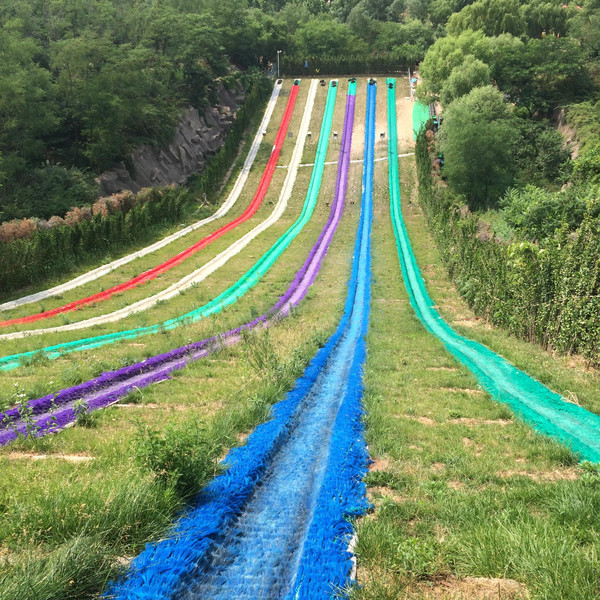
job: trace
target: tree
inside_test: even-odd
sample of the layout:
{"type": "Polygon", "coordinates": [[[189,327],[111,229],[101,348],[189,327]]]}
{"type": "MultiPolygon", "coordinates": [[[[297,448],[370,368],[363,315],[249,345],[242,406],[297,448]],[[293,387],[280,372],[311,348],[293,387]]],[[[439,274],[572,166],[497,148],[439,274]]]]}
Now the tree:
{"type": "Polygon", "coordinates": [[[0,28],[0,150],[7,154],[13,152],[17,153],[22,160],[43,161],[46,144],[43,138],[53,133],[58,125],[57,108],[53,100],[54,91],[50,73],[35,62],[41,51],[33,39],[25,38],[17,31],[10,27],[0,28]]]}
{"type": "Polygon", "coordinates": [[[346,22],[349,15],[352,10],[361,0],[335,0],[332,4],[331,13],[338,21],[342,22],[346,22]]]}
{"type": "Polygon", "coordinates": [[[434,0],[428,7],[428,16],[431,22],[436,26],[445,25],[451,15],[456,9],[456,0],[434,0]]]}
{"type": "Polygon", "coordinates": [[[365,43],[352,34],[348,26],[338,22],[327,15],[309,20],[298,28],[295,41],[297,54],[307,57],[317,55],[327,56],[340,55],[354,55],[368,52],[365,43]]]}
{"type": "Polygon", "coordinates": [[[474,88],[470,93],[452,102],[444,111],[444,122],[440,132],[440,148],[445,157],[444,172],[451,187],[466,197],[471,208],[476,209],[494,204],[515,179],[515,169],[513,155],[519,139],[519,133],[508,104],[499,91],[491,86],[474,88]]]}
{"type": "Polygon", "coordinates": [[[396,24],[385,23],[381,23],[373,20],[364,9],[362,1],[352,9],[347,19],[346,24],[355,35],[359,36],[370,45],[374,44],[380,38],[385,27],[396,24]]]}
{"type": "Polygon", "coordinates": [[[457,36],[450,36],[439,39],[430,47],[419,69],[420,74],[423,79],[423,84],[417,87],[418,97],[437,99],[453,69],[462,65],[466,56],[470,55],[489,65],[492,56],[490,47],[492,39],[487,37],[481,32],[466,31],[457,36]]]}
{"type": "Polygon", "coordinates": [[[558,180],[563,181],[568,177],[570,166],[570,151],[563,147],[563,136],[545,120],[518,119],[517,124],[520,132],[521,140],[517,148],[515,156],[520,172],[520,180],[526,183],[533,183],[537,185],[541,185],[558,180]]]}
{"type": "Polygon", "coordinates": [[[429,23],[424,23],[415,19],[411,19],[404,23],[397,23],[393,22],[381,23],[376,30],[378,33],[374,46],[378,51],[389,51],[395,54],[414,60],[419,60],[423,59],[428,48],[432,42],[434,37],[434,31],[429,23]]]}
{"type": "Polygon", "coordinates": [[[490,84],[490,69],[488,65],[471,55],[466,55],[461,65],[454,68],[445,83],[440,94],[440,100],[445,106],[456,99],[469,93],[472,89],[490,84]]]}
{"type": "Polygon", "coordinates": [[[496,36],[506,32],[518,36],[525,34],[525,23],[520,14],[520,0],[479,0],[465,7],[459,12],[452,15],[448,20],[447,31],[449,35],[458,35],[466,30],[481,31],[487,36],[496,36]]]}
{"type": "Polygon", "coordinates": [[[424,20],[427,14],[429,4],[429,0],[406,0],[406,9],[411,18],[420,20],[424,20]]]}
{"type": "Polygon", "coordinates": [[[584,99],[592,87],[588,70],[586,56],[576,40],[551,36],[539,39],[530,39],[519,48],[507,46],[499,47],[495,53],[492,65],[492,77],[503,91],[508,94],[511,100],[523,107],[533,116],[536,112],[546,114],[557,106],[575,99],[584,99]]]}
{"type": "Polygon", "coordinates": [[[578,39],[587,51],[590,57],[597,57],[600,53],[600,37],[597,32],[600,31],[600,0],[585,0],[582,5],[581,10],[575,10],[568,22],[568,27],[570,36],[578,39]]]}

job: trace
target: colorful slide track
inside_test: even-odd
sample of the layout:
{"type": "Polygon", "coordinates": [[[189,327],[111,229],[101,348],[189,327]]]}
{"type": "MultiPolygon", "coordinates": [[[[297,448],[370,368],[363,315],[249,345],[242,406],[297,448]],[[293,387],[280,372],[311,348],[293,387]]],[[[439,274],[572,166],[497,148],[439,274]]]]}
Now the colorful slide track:
{"type": "Polygon", "coordinates": [[[19,331],[0,335],[0,339],[17,339],[54,332],[61,332],[79,330],[98,325],[115,322],[131,315],[148,309],[160,302],[166,301],[177,296],[182,292],[200,283],[238,254],[253,240],[279,220],[287,208],[293,189],[302,155],[311,117],[318,86],[318,81],[313,78],[309,86],[309,90],[301,123],[296,137],[296,141],[283,185],[277,202],[271,214],[262,222],[202,266],[156,294],[149,296],[116,311],[69,324],[33,330],[19,331]]]}
{"type": "MultiPolygon", "coordinates": [[[[361,426],[362,367],[366,351],[364,338],[368,324],[370,292],[370,235],[372,216],[373,164],[376,86],[373,80],[368,89],[361,216],[344,314],[333,336],[316,355],[292,391],[273,408],[273,419],[257,428],[243,447],[232,450],[227,457],[228,471],[214,479],[199,496],[196,507],[182,517],[166,540],[149,546],[133,562],[125,579],[110,586],[106,596],[118,600],[165,599],[169,598],[215,600],[270,598],[290,600],[324,600],[334,597],[351,581],[352,556],[348,549],[353,532],[349,517],[362,514],[368,508],[362,479],[369,465],[361,426]]],[[[343,204],[347,181],[355,102],[355,83],[349,86],[335,199],[335,205],[343,204]]]]}
{"type": "Polygon", "coordinates": [[[515,413],[541,433],[551,436],[567,444],[584,459],[596,462],[600,462],[600,416],[590,412],[579,406],[565,401],[557,394],[515,367],[503,358],[481,344],[457,334],[439,315],[427,291],[412,249],[401,211],[397,153],[397,138],[395,94],[395,79],[388,79],[388,139],[390,202],[391,216],[405,285],[415,312],[427,330],[440,339],[452,355],[472,371],[483,388],[498,400],[507,404],[515,413]]]}
{"type": "MultiPolygon", "coordinates": [[[[313,172],[309,189],[301,214],[296,221],[255,264],[233,285],[207,304],[181,316],[156,325],[92,337],[47,347],[39,350],[25,352],[0,358],[0,370],[10,370],[20,366],[21,361],[42,351],[48,358],[53,359],[66,353],[100,347],[119,340],[136,338],[140,336],[157,333],[199,320],[205,317],[219,312],[236,301],[255,286],[300,232],[311,218],[316,203],[327,145],[321,148],[321,141],[325,132],[322,129],[317,156],[318,161],[313,172]]],[[[333,80],[330,84],[323,122],[328,138],[333,116],[333,107],[337,82],[333,80]]]]}
{"type": "MultiPolygon", "coordinates": [[[[289,314],[290,309],[302,300],[316,277],[342,214],[343,203],[337,202],[332,208],[330,217],[305,263],[292,282],[287,291],[269,311],[251,322],[217,336],[194,343],[148,359],[128,367],[104,374],[90,381],[29,402],[27,406],[27,420],[18,407],[0,414],[0,444],[5,444],[15,439],[18,434],[39,436],[59,430],[76,419],[76,401],[81,400],[87,404],[88,410],[94,410],[114,403],[130,391],[168,378],[173,371],[184,367],[189,361],[202,358],[223,346],[233,344],[240,340],[243,331],[274,322],[289,314]]],[[[282,246],[281,253],[309,219],[318,197],[333,118],[337,89],[337,81],[332,81],[329,87],[316,157],[316,164],[312,174],[303,213],[292,227],[278,241],[282,246]]],[[[264,257],[275,260],[279,254],[272,256],[268,252],[264,257]]]]}
{"type": "Polygon", "coordinates": [[[263,117],[242,168],[230,193],[224,203],[217,209],[213,215],[190,225],[142,249],[99,267],[80,276],[52,288],[0,304],[0,311],[11,310],[20,306],[47,299],[88,283],[97,279],[115,270],[136,259],[156,251],[203,226],[208,224],[224,216],[236,203],[247,180],[260,146],[263,140],[263,133],[268,126],[282,87],[282,82],[276,82],[264,113],[263,117]]]}
{"type": "Polygon", "coordinates": [[[296,80],[292,86],[283,117],[276,136],[274,145],[255,194],[251,202],[242,214],[171,258],[129,280],[100,292],[47,311],[4,321],[0,321],[0,327],[31,323],[67,312],[73,311],[84,306],[110,299],[114,294],[121,293],[147,282],[178,265],[230,231],[234,229],[252,217],[260,207],[270,185],[290,123],[299,89],[300,80],[296,80]]]}

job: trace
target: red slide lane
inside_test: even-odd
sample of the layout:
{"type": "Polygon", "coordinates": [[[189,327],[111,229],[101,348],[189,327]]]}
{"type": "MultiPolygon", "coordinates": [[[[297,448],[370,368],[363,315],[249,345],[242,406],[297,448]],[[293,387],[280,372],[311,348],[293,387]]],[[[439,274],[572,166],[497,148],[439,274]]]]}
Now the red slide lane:
{"type": "Polygon", "coordinates": [[[125,282],[93,295],[50,310],[20,318],[13,319],[0,322],[0,327],[29,323],[44,319],[63,313],[75,310],[89,304],[109,299],[112,295],[135,287],[152,279],[174,267],[253,216],[260,206],[270,185],[291,118],[300,85],[294,84],[291,89],[290,94],[280,126],[276,136],[274,145],[257,190],[250,204],[241,215],[168,260],[157,266],[125,282]]]}

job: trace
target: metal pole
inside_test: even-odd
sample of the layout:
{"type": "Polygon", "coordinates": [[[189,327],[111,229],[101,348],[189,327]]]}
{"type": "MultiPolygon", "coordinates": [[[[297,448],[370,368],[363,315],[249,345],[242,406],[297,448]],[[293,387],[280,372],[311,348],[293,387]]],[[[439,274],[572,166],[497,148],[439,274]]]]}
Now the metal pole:
{"type": "Polygon", "coordinates": [[[278,80],[280,76],[280,71],[279,56],[281,52],[281,50],[278,50],[277,53],[277,76],[278,80]]]}

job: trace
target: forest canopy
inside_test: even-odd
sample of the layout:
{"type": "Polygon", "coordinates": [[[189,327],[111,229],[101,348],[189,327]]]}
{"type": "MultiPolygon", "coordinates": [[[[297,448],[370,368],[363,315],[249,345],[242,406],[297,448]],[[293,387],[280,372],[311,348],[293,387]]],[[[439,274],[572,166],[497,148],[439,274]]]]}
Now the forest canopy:
{"type": "Polygon", "coordinates": [[[439,99],[446,105],[480,86],[493,85],[529,117],[549,112],[558,105],[588,100],[593,86],[590,65],[596,64],[599,50],[600,0],[587,0],[581,5],[535,0],[259,0],[0,0],[0,221],[16,217],[60,215],[97,197],[98,190],[93,178],[116,161],[125,161],[138,144],[161,145],[169,139],[181,108],[215,102],[217,85],[260,75],[275,62],[278,50],[286,64],[301,65],[310,57],[331,58],[330,65],[353,56],[360,62],[384,57],[386,61],[373,64],[402,66],[419,63],[423,82],[418,93],[427,101],[439,99]]]}

